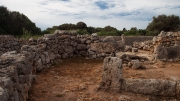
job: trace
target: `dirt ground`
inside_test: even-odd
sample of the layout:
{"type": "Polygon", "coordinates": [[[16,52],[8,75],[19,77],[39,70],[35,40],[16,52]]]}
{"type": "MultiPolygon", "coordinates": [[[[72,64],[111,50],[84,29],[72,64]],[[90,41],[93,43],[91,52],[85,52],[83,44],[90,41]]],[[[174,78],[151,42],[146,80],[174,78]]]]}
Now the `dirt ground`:
{"type": "MultiPolygon", "coordinates": [[[[29,101],[119,101],[118,99],[120,98],[133,99],[133,101],[149,101],[148,96],[121,92],[123,93],[119,94],[108,92],[101,91],[97,90],[101,80],[103,64],[103,60],[87,59],[79,57],[75,57],[77,58],[65,59],[60,63],[48,69],[44,70],[40,73],[37,74],[37,78],[36,80],[33,84],[32,88],[29,93],[29,101]]],[[[159,61],[153,64],[151,63],[146,65],[147,69],[137,70],[133,70],[129,68],[124,68],[123,73],[123,77],[126,78],[151,78],[160,79],[175,80],[180,79],[180,63],[164,63],[159,61]]],[[[129,101],[131,100],[126,100],[129,101]]]]}

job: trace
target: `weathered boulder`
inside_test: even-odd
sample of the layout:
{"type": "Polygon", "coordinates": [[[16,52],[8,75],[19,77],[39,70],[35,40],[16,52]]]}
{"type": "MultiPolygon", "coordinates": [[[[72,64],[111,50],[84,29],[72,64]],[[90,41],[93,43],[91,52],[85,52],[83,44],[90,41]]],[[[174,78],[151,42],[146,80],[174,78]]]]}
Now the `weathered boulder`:
{"type": "Polygon", "coordinates": [[[137,69],[141,68],[142,65],[139,60],[133,60],[131,61],[132,67],[132,69],[137,69]]]}
{"type": "Polygon", "coordinates": [[[86,50],[86,45],[82,44],[78,44],[76,48],[76,50],[81,51],[82,50],[86,50]]]}
{"type": "Polygon", "coordinates": [[[121,82],[122,78],[122,60],[116,57],[106,57],[104,60],[103,69],[102,82],[101,80],[100,88],[106,90],[114,92],[120,92],[121,90],[121,86],[122,86],[120,82],[121,82]]]}
{"type": "Polygon", "coordinates": [[[124,51],[127,52],[132,52],[132,46],[125,46],[125,47],[124,51]]]}
{"type": "Polygon", "coordinates": [[[123,60],[123,62],[127,62],[125,63],[131,62],[131,60],[136,60],[134,59],[141,61],[148,61],[149,59],[147,57],[143,56],[136,55],[132,53],[118,52],[117,54],[116,52],[116,57],[117,57],[123,60]]]}
{"type": "Polygon", "coordinates": [[[115,48],[113,43],[91,43],[90,46],[90,50],[101,53],[110,53],[115,52],[115,48]]]}
{"type": "Polygon", "coordinates": [[[176,82],[174,81],[163,80],[155,79],[124,79],[124,83],[123,81],[124,84],[123,84],[125,88],[125,91],[139,94],[151,95],[162,96],[175,96],[176,92],[176,82]]]}
{"type": "Polygon", "coordinates": [[[166,60],[179,58],[180,57],[179,54],[180,50],[180,46],[177,46],[165,47],[159,45],[155,46],[154,50],[154,54],[157,54],[153,56],[156,56],[155,59],[161,59],[159,60],[165,59],[166,60]]]}
{"type": "Polygon", "coordinates": [[[92,35],[91,33],[91,40],[93,40],[94,41],[99,39],[99,37],[97,33],[93,33],[92,35]]]}
{"type": "Polygon", "coordinates": [[[104,38],[103,41],[104,42],[110,42],[114,43],[114,39],[113,36],[108,36],[104,38]]]}
{"type": "Polygon", "coordinates": [[[132,52],[138,52],[138,48],[132,48],[132,52]]]}
{"type": "Polygon", "coordinates": [[[0,88],[0,100],[3,101],[8,101],[8,97],[9,97],[6,91],[1,87],[0,88]]]}

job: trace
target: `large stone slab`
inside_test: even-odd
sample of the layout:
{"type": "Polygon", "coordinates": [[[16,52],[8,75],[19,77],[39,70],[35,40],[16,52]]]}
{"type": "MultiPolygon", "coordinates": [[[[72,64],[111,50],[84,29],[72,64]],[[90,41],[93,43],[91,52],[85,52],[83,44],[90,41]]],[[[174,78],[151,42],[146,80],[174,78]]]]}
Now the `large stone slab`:
{"type": "Polygon", "coordinates": [[[124,79],[123,86],[124,84],[125,90],[125,91],[139,94],[151,95],[158,96],[170,96],[168,97],[173,96],[171,97],[175,96],[176,92],[176,82],[174,81],[163,80],[157,79],[124,79]]]}
{"type": "Polygon", "coordinates": [[[121,90],[121,88],[122,84],[121,86],[122,74],[122,60],[116,57],[107,57],[104,59],[103,70],[102,81],[100,87],[102,89],[114,92],[120,92],[121,90]]]}
{"type": "Polygon", "coordinates": [[[113,43],[91,43],[90,46],[90,50],[101,53],[110,53],[115,52],[115,47],[113,43]]]}

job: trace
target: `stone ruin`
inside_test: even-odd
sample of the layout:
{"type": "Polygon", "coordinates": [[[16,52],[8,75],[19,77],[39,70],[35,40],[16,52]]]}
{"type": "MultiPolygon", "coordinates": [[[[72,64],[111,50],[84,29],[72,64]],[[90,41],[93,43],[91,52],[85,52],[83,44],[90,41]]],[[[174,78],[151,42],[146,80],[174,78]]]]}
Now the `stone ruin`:
{"type": "Polygon", "coordinates": [[[153,39],[148,41],[142,42],[134,42],[133,45],[134,48],[142,49],[147,51],[151,51],[153,54],[155,60],[170,61],[179,61],[180,57],[180,31],[178,32],[167,32],[161,31],[161,33],[157,36],[153,37],[153,39]]]}
{"type": "Polygon", "coordinates": [[[158,60],[163,61],[167,61],[176,62],[180,60],[179,54],[180,50],[180,46],[179,42],[180,32],[166,32],[162,31],[158,36],[156,36],[151,40],[143,42],[134,42],[132,47],[130,46],[126,46],[125,51],[125,52],[121,52],[117,54],[116,53],[116,57],[106,57],[104,60],[103,68],[102,81],[101,81],[99,89],[107,91],[120,93],[123,92],[128,92],[138,94],[149,95],[151,100],[156,101],[162,100],[163,99],[167,99],[165,100],[170,99],[167,101],[179,101],[180,99],[180,80],[172,80],[152,79],[147,79],[123,78],[123,72],[124,64],[128,66],[133,69],[140,69],[147,68],[142,65],[142,64],[145,60],[146,61],[150,60],[146,57],[136,55],[132,54],[126,53],[128,51],[130,51],[134,53],[133,48],[137,49],[136,53],[139,50],[151,51],[151,54],[152,52],[154,58],[153,59],[149,61],[153,61],[153,62],[158,60]]]}
{"type": "MultiPolygon", "coordinates": [[[[125,39],[110,36],[106,37],[101,37],[94,33],[91,36],[87,35],[79,35],[73,31],[61,31],[57,30],[54,34],[47,34],[41,37],[36,40],[31,38],[27,41],[14,38],[10,36],[1,36],[0,38],[4,39],[4,41],[1,40],[0,46],[0,99],[3,101],[26,101],[28,98],[28,92],[34,79],[36,78],[36,73],[43,69],[51,67],[51,65],[57,62],[62,59],[69,58],[76,56],[82,56],[88,58],[92,58],[96,59],[99,58],[104,58],[104,65],[103,76],[100,88],[117,92],[125,91],[129,92],[145,94],[152,94],[166,96],[179,96],[179,82],[177,81],[172,82],[164,80],[139,80],[123,79],[122,76],[123,75],[122,68],[122,63],[129,63],[130,61],[125,59],[128,58],[131,60],[139,58],[140,61],[133,61],[131,65],[135,68],[143,67],[142,65],[138,65],[142,59],[142,61],[146,60],[147,58],[139,56],[136,56],[125,54],[120,55],[121,58],[114,57],[117,52],[131,51],[136,52],[138,51],[138,47],[129,47],[125,45],[130,45],[128,41],[126,36],[125,39]],[[134,89],[134,85],[138,85],[142,85],[142,88],[134,89]],[[145,81],[151,81],[145,85],[147,86],[143,86],[145,81]],[[169,86],[167,87],[171,87],[165,90],[161,88],[169,86]],[[157,83],[161,83],[162,85],[158,87],[157,83]],[[153,89],[158,89],[155,93],[153,89]],[[146,90],[152,88],[152,90],[148,91],[146,90]],[[152,87],[149,85],[156,85],[152,87]],[[172,92],[176,90],[178,92],[172,92]]],[[[143,41],[147,41],[147,39],[152,39],[152,37],[145,38],[141,37],[143,41]]],[[[153,54],[158,54],[156,59],[161,59],[158,52],[153,54]]],[[[130,37],[130,39],[138,40],[138,37],[130,37]]],[[[145,44],[149,46],[153,44],[145,44]]],[[[158,42],[153,42],[154,45],[158,42]]]]}
{"type": "MultiPolygon", "coordinates": [[[[180,99],[180,81],[175,81],[156,79],[138,79],[124,78],[122,77],[123,73],[122,59],[121,59],[117,57],[106,57],[104,60],[103,68],[102,81],[101,81],[99,89],[106,91],[115,92],[115,93],[128,92],[138,94],[149,95],[151,99],[152,98],[156,99],[155,101],[161,100],[164,99],[177,99],[177,101],[179,101],[180,99]]],[[[121,100],[119,101],[123,101],[125,100],[121,100]]]]}
{"type": "Polygon", "coordinates": [[[62,31],[57,31],[53,34],[47,34],[40,38],[36,40],[32,38],[30,38],[28,42],[23,41],[22,42],[17,39],[8,36],[6,41],[1,42],[2,46],[0,48],[2,51],[3,49],[2,54],[0,57],[0,99],[3,101],[26,101],[28,98],[28,92],[31,86],[32,82],[35,78],[35,73],[42,70],[43,69],[48,68],[53,64],[57,62],[61,59],[70,58],[76,56],[82,56],[88,58],[102,58],[110,56],[115,56],[115,52],[119,51],[123,51],[124,47],[124,42],[120,40],[118,42],[113,39],[113,37],[100,38],[95,32],[91,36],[87,35],[76,35],[78,34],[74,32],[62,31]],[[19,48],[15,49],[13,48],[17,46],[19,48]],[[19,43],[24,43],[24,45],[23,45],[19,43]]]}

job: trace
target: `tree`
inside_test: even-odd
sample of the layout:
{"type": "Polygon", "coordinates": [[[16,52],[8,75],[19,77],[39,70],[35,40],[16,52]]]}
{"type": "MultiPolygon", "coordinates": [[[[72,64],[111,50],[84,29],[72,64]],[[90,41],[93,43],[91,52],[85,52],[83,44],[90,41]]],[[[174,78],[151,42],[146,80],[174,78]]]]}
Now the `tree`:
{"type": "Polygon", "coordinates": [[[31,20],[29,20],[29,18],[23,14],[20,13],[15,11],[9,11],[6,7],[2,6],[0,6],[0,33],[3,34],[11,34],[15,36],[19,36],[23,35],[24,31],[25,30],[32,34],[41,34],[41,29],[37,27],[36,27],[35,23],[31,22],[31,20]]]}
{"type": "Polygon", "coordinates": [[[104,31],[114,31],[115,30],[116,32],[117,29],[113,27],[112,28],[109,24],[108,26],[104,27],[104,31]]]}
{"type": "Polygon", "coordinates": [[[164,15],[160,15],[157,17],[153,17],[153,21],[150,23],[149,24],[146,29],[147,29],[148,33],[148,34],[153,35],[158,35],[162,30],[167,31],[178,31],[178,30],[180,27],[180,20],[179,16],[172,15],[168,16],[167,16],[163,14],[164,15]]]}
{"type": "Polygon", "coordinates": [[[87,27],[87,25],[83,22],[78,22],[76,25],[77,29],[86,29],[87,27]]]}
{"type": "Polygon", "coordinates": [[[88,28],[87,26],[87,31],[91,34],[96,32],[96,31],[95,27],[93,27],[89,26],[88,28]]]}

